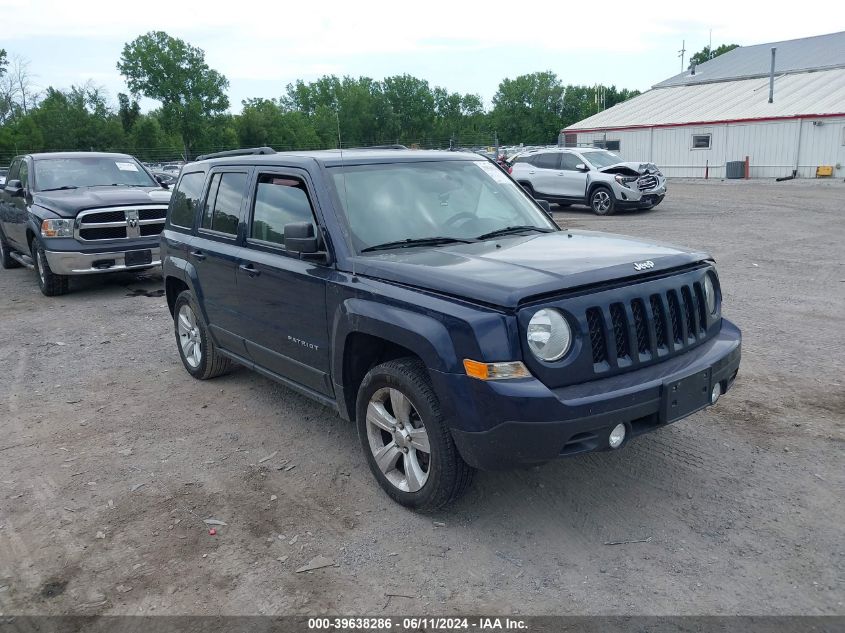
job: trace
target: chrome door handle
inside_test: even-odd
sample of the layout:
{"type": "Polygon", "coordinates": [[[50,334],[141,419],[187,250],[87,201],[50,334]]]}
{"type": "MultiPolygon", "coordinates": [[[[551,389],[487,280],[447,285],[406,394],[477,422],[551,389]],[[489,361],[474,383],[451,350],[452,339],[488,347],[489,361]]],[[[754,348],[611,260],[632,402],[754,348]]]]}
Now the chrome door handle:
{"type": "Polygon", "coordinates": [[[239,267],[240,270],[245,272],[252,278],[256,277],[260,275],[260,271],[255,268],[250,262],[246,264],[240,264],[239,267]]]}
{"type": "Polygon", "coordinates": [[[205,253],[201,250],[194,250],[189,253],[194,257],[199,260],[203,260],[207,257],[205,253]]]}

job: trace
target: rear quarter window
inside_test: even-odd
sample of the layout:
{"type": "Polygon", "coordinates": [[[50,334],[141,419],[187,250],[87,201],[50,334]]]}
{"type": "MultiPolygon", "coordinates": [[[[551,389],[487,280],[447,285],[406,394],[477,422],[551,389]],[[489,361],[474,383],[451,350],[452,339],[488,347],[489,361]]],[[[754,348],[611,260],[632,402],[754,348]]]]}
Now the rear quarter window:
{"type": "Polygon", "coordinates": [[[192,172],[184,174],[173,193],[170,204],[170,221],[172,225],[187,228],[192,228],[201,196],[203,186],[205,178],[205,172],[192,172]]]}

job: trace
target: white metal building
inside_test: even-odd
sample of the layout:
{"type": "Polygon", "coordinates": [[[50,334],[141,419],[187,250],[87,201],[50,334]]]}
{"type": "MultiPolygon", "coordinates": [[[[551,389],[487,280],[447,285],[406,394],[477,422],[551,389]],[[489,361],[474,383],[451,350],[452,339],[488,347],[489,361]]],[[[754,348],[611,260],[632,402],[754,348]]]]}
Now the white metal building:
{"type": "Polygon", "coordinates": [[[743,161],[749,156],[750,177],[778,177],[791,175],[794,169],[799,177],[816,177],[818,166],[832,166],[834,177],[845,177],[845,32],[738,48],[655,85],[651,90],[561,130],[567,145],[599,145],[615,151],[626,160],[646,160],[656,163],[668,176],[693,177],[725,177],[727,161],[743,161]],[[771,48],[776,47],[773,99],[769,104],[771,48]]]}

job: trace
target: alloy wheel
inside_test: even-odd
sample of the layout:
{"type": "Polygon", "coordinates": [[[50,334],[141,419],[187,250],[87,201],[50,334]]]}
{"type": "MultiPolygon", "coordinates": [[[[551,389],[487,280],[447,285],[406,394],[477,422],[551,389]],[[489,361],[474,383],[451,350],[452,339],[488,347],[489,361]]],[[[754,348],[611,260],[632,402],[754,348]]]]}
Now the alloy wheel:
{"type": "Polygon", "coordinates": [[[392,485],[401,491],[413,493],[419,491],[428,480],[431,464],[431,450],[426,429],[420,415],[409,399],[400,390],[393,388],[382,388],[374,393],[368,404],[366,417],[369,445],[378,468],[392,485]]]}
{"type": "Polygon", "coordinates": [[[593,195],[593,207],[595,211],[602,213],[607,211],[611,206],[611,199],[609,194],[605,190],[600,190],[593,195]]]}
{"type": "Polygon", "coordinates": [[[177,316],[177,329],[180,344],[185,360],[191,368],[198,368],[202,360],[202,345],[201,336],[195,313],[189,305],[183,305],[180,309],[177,316]]]}

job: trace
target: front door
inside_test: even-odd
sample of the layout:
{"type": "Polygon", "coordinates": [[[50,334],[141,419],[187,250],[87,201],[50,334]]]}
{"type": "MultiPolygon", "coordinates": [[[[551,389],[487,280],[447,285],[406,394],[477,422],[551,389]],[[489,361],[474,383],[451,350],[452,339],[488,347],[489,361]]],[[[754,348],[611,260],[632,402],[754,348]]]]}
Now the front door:
{"type": "Polygon", "coordinates": [[[563,153],[559,173],[561,195],[574,199],[582,199],[586,196],[587,174],[585,171],[577,169],[576,166],[580,164],[586,165],[585,161],[575,153],[563,153]]]}
{"type": "Polygon", "coordinates": [[[28,214],[28,204],[31,199],[29,184],[29,167],[25,158],[21,158],[11,166],[6,182],[13,180],[20,180],[24,191],[22,196],[13,196],[5,192],[3,194],[3,231],[9,243],[14,245],[16,250],[28,254],[26,233],[28,214]]]}
{"type": "Polygon", "coordinates": [[[284,248],[284,225],[293,222],[310,222],[317,226],[312,193],[305,172],[257,168],[253,179],[252,192],[252,208],[248,214],[247,238],[237,269],[237,281],[245,342],[249,355],[256,364],[274,373],[322,394],[331,395],[329,340],[326,306],[327,279],[332,269],[322,264],[289,255],[284,248]]]}
{"type": "Polygon", "coordinates": [[[223,348],[241,355],[245,353],[239,330],[243,329],[239,323],[236,273],[242,249],[241,220],[249,177],[249,171],[235,168],[225,168],[211,171],[196,237],[192,239],[188,253],[188,259],[197,270],[198,284],[197,293],[216,342],[223,348]]]}

